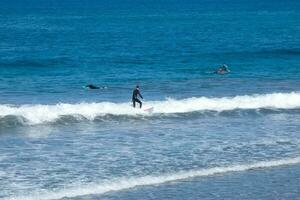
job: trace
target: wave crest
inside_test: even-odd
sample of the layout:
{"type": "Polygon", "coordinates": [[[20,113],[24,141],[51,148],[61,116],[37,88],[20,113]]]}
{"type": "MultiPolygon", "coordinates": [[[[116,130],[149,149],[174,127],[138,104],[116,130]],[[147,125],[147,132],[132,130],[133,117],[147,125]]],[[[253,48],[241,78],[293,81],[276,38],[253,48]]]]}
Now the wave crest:
{"type": "Polygon", "coordinates": [[[300,108],[300,92],[294,92],[290,93],[278,93],[255,95],[249,95],[230,97],[215,98],[201,97],[194,97],[180,100],[170,99],[163,101],[155,101],[145,102],[145,107],[155,107],[152,113],[147,112],[142,109],[134,109],[129,102],[125,103],[100,102],[98,103],[84,103],[74,104],[62,103],[54,105],[23,105],[19,106],[9,105],[0,105],[0,118],[10,118],[10,116],[16,116],[19,122],[33,125],[38,124],[57,121],[65,116],[72,116],[73,119],[78,120],[86,119],[89,120],[93,120],[97,117],[110,115],[117,116],[136,116],[143,115],[147,116],[151,115],[179,113],[187,113],[199,111],[228,111],[238,109],[247,110],[264,108],[279,109],[295,109],[300,108]]]}

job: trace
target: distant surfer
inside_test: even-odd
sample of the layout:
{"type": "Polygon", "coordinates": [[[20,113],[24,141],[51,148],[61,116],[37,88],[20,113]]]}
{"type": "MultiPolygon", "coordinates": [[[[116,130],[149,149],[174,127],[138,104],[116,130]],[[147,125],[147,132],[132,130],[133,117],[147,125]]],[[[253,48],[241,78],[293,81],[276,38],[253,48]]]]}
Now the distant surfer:
{"type": "Polygon", "coordinates": [[[132,98],[133,106],[135,109],[136,102],[140,104],[140,108],[142,108],[142,103],[140,99],[139,98],[139,97],[143,99],[142,95],[141,95],[139,86],[137,85],[135,89],[133,91],[132,98]]]}
{"type": "Polygon", "coordinates": [[[100,87],[90,84],[89,84],[85,86],[85,88],[90,89],[100,89],[100,87]]]}
{"type": "Polygon", "coordinates": [[[214,72],[217,74],[226,74],[230,72],[230,70],[229,70],[227,65],[225,64],[224,64],[220,67],[219,68],[219,69],[214,72]]]}
{"type": "Polygon", "coordinates": [[[107,89],[107,87],[105,86],[101,87],[90,84],[83,86],[83,88],[88,89],[107,89]]]}

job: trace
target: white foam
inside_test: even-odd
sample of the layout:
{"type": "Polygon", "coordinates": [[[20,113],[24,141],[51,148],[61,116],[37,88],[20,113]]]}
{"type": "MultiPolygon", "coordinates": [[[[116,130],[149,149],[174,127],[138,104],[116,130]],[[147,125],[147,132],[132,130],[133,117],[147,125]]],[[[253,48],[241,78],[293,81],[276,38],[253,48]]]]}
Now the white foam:
{"type": "Polygon", "coordinates": [[[259,162],[252,164],[239,165],[222,167],[216,167],[212,168],[195,170],[187,171],[182,171],[177,173],[160,175],[161,176],[148,176],[133,178],[123,178],[98,184],[80,185],[76,187],[70,188],[66,188],[58,191],[36,192],[33,194],[25,196],[17,196],[5,199],[8,200],[50,200],[66,198],[71,198],[79,196],[92,195],[100,195],[109,192],[118,191],[132,188],[142,186],[157,185],[180,180],[198,177],[202,177],[233,172],[239,172],[248,170],[252,170],[262,168],[268,168],[281,166],[285,165],[300,164],[300,156],[295,158],[285,159],[280,160],[266,161],[259,162]]]}
{"type": "Polygon", "coordinates": [[[291,93],[278,93],[258,95],[248,95],[231,97],[215,98],[201,97],[197,98],[195,97],[181,100],[169,99],[162,101],[157,101],[145,102],[146,107],[154,107],[153,113],[146,112],[142,109],[135,109],[130,106],[131,102],[123,103],[102,102],[98,103],[86,103],[72,104],[62,103],[55,105],[26,105],[18,106],[0,105],[0,117],[4,117],[10,115],[23,117],[29,124],[38,124],[48,122],[52,122],[65,115],[72,116],[80,118],[81,117],[91,120],[98,116],[103,116],[108,114],[115,115],[142,115],[159,114],[178,113],[182,113],[205,110],[220,111],[239,109],[252,109],[265,108],[288,109],[300,108],[300,92],[293,92],[291,93]]]}

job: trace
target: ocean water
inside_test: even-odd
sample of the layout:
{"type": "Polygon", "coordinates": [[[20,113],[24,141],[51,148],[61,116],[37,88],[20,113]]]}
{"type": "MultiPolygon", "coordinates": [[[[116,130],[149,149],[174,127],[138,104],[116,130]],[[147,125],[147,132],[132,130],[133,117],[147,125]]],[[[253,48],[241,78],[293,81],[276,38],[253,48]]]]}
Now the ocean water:
{"type": "Polygon", "coordinates": [[[90,200],[103,199],[107,200],[164,199],[180,200],[185,199],[224,200],[244,199],[283,200],[300,199],[300,7],[300,0],[283,1],[233,0],[132,0],[88,1],[70,0],[11,0],[0,0],[0,200],[50,200],[55,199],[90,200]],[[144,98],[143,109],[135,109],[131,106],[132,90],[139,83],[144,98]],[[224,62],[232,71],[224,76],[213,73],[224,62]],[[100,86],[100,90],[87,90],[82,87],[88,84],[100,86]],[[152,107],[153,113],[143,110],[152,107]]]}

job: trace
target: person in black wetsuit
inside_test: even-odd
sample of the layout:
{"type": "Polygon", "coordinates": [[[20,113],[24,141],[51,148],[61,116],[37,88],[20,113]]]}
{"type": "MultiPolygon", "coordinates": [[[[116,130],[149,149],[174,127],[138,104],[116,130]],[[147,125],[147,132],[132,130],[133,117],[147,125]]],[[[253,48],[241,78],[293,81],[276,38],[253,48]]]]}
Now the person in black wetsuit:
{"type": "Polygon", "coordinates": [[[225,64],[223,64],[220,69],[226,72],[230,72],[230,70],[229,70],[227,65],[225,64]]]}
{"type": "Polygon", "coordinates": [[[85,87],[89,89],[100,89],[100,87],[90,84],[85,86],[85,87]]]}
{"type": "Polygon", "coordinates": [[[230,72],[230,70],[229,70],[227,65],[225,64],[224,64],[220,67],[219,68],[219,69],[214,72],[217,74],[226,74],[230,72]]]}
{"type": "Polygon", "coordinates": [[[143,100],[143,98],[140,92],[139,86],[137,85],[135,89],[133,91],[132,97],[133,107],[135,108],[136,103],[137,101],[140,105],[140,108],[142,108],[142,103],[139,99],[138,96],[142,98],[143,100]]]}

